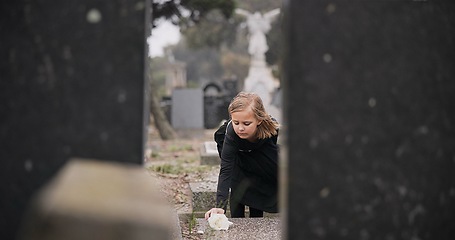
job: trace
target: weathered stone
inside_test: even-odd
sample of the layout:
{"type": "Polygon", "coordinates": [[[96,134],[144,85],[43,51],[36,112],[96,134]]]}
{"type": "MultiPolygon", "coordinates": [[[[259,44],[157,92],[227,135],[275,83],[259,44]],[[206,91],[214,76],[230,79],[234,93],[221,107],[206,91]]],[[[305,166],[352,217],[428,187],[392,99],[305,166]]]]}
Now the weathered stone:
{"type": "Polygon", "coordinates": [[[204,239],[215,239],[219,240],[226,239],[244,240],[257,239],[281,239],[281,222],[279,218],[274,217],[270,218],[265,216],[264,218],[228,218],[234,224],[230,226],[228,230],[222,230],[218,231],[214,230],[210,227],[205,219],[197,219],[197,230],[200,234],[204,236],[204,239]]]}
{"type": "MultiPolygon", "coordinates": [[[[206,211],[216,206],[216,194],[218,177],[218,173],[219,169],[216,169],[214,173],[206,176],[208,177],[198,182],[193,182],[189,183],[190,188],[192,195],[192,211],[185,213],[181,213],[181,216],[186,217],[196,216],[197,217],[203,217],[206,211]]],[[[278,217],[280,213],[270,213],[264,212],[264,217],[278,217]]],[[[229,204],[228,203],[226,215],[230,216],[229,204]]],[[[245,210],[246,216],[248,216],[249,212],[248,205],[245,210]]]]}
{"type": "Polygon", "coordinates": [[[176,239],[180,234],[176,214],[162,196],[157,187],[153,177],[142,167],[124,164],[103,162],[77,159],[69,162],[57,176],[38,196],[34,201],[24,229],[23,240],[45,240],[75,239],[95,240],[102,239],[106,240],[135,239],[176,239]]]}
{"type": "Polygon", "coordinates": [[[212,208],[216,206],[216,193],[217,183],[212,181],[206,181],[204,182],[195,182],[189,183],[191,192],[192,194],[192,208],[194,212],[205,211],[212,208]]]}
{"type": "Polygon", "coordinates": [[[212,141],[208,141],[201,144],[200,153],[200,161],[201,165],[220,165],[220,160],[221,162],[217,148],[216,142],[212,141]]]}
{"type": "Polygon", "coordinates": [[[55,1],[41,0],[16,0],[0,2],[0,79],[0,116],[0,134],[2,166],[0,170],[0,224],[1,238],[5,240],[15,239],[24,211],[32,196],[71,158],[78,156],[139,164],[143,162],[145,132],[148,116],[148,81],[145,76],[145,37],[151,23],[145,19],[151,15],[150,1],[126,1],[122,0],[104,1],[78,0],[55,1]]]}
{"type": "Polygon", "coordinates": [[[285,21],[284,63],[283,96],[285,122],[282,131],[286,143],[281,149],[281,185],[284,215],[283,239],[455,239],[455,126],[455,13],[455,1],[366,1],[290,0],[284,5],[285,21]]]}
{"type": "Polygon", "coordinates": [[[171,120],[172,126],[177,129],[203,129],[204,127],[203,93],[201,89],[192,89],[178,88],[173,90],[172,97],[171,120]]]}

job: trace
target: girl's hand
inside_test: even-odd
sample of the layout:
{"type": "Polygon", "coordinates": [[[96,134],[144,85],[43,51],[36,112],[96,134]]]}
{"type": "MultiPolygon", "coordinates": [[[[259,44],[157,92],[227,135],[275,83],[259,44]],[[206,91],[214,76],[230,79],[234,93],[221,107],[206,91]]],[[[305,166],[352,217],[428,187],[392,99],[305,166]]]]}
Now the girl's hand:
{"type": "Polygon", "coordinates": [[[205,213],[205,218],[206,220],[210,217],[212,213],[219,214],[224,214],[224,209],[220,208],[213,208],[211,209],[205,213]]]}

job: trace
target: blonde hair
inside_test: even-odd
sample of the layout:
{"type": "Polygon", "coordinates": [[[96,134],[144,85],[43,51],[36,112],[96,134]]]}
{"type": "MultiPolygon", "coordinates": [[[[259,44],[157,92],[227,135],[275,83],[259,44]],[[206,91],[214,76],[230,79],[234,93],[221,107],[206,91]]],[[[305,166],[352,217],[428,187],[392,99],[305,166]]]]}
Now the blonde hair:
{"type": "Polygon", "coordinates": [[[277,131],[280,125],[273,119],[271,117],[265,110],[262,100],[258,95],[254,93],[244,92],[239,92],[233,99],[230,104],[228,108],[229,115],[236,112],[242,111],[250,107],[253,112],[255,117],[258,121],[262,121],[260,125],[258,125],[257,130],[257,138],[262,139],[269,138],[279,133],[277,131]]]}

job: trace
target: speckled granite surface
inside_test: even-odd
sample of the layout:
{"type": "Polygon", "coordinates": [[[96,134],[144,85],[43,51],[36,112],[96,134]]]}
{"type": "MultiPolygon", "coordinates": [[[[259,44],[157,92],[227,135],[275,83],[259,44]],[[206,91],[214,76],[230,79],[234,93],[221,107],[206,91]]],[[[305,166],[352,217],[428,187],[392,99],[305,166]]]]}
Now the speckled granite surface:
{"type": "Polygon", "coordinates": [[[211,229],[206,220],[201,218],[197,219],[197,231],[202,235],[204,235],[204,239],[230,239],[243,240],[260,239],[264,240],[269,239],[281,239],[281,223],[280,218],[274,217],[267,217],[263,218],[229,218],[229,221],[233,222],[228,231],[218,231],[211,229]]]}

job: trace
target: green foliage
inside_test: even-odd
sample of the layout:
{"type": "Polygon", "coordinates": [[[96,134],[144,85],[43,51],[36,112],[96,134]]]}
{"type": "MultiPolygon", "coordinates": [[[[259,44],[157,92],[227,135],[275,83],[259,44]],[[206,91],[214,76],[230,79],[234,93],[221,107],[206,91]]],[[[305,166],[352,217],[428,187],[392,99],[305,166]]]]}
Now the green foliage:
{"type": "Polygon", "coordinates": [[[203,16],[209,12],[214,9],[219,9],[225,18],[230,18],[235,8],[235,1],[231,0],[181,0],[181,4],[189,10],[196,16],[203,16]]]}
{"type": "Polygon", "coordinates": [[[220,48],[223,44],[228,46],[232,46],[235,42],[236,31],[239,21],[234,20],[238,18],[232,18],[228,20],[222,16],[219,10],[214,10],[207,14],[205,18],[200,20],[197,25],[182,26],[181,29],[182,34],[186,37],[188,47],[195,49],[204,47],[215,48],[220,48]]]}
{"type": "Polygon", "coordinates": [[[185,40],[182,40],[179,44],[174,47],[173,52],[175,58],[186,63],[187,77],[188,84],[193,86],[199,84],[202,80],[211,81],[221,78],[219,77],[223,75],[223,68],[220,62],[220,52],[215,48],[204,47],[196,49],[189,49],[186,44],[185,40]]]}
{"type": "Polygon", "coordinates": [[[173,152],[178,151],[192,151],[193,149],[192,145],[188,144],[184,144],[184,145],[179,144],[177,145],[171,145],[168,150],[169,151],[173,152]]]}
{"type": "Polygon", "coordinates": [[[243,0],[241,1],[237,1],[237,5],[236,7],[244,9],[249,11],[252,12],[258,11],[263,12],[271,10],[277,8],[281,7],[283,1],[279,0],[243,0]]]}
{"type": "Polygon", "coordinates": [[[210,166],[203,165],[191,166],[186,166],[185,164],[189,162],[193,162],[197,159],[187,159],[188,162],[182,161],[179,162],[175,164],[171,164],[167,163],[163,164],[149,166],[148,169],[161,174],[178,175],[182,174],[195,173],[202,173],[207,172],[210,168],[210,166]]]}
{"type": "Polygon", "coordinates": [[[152,152],[152,158],[159,158],[160,162],[155,162],[148,167],[149,170],[162,174],[167,174],[176,175],[192,173],[201,173],[205,172],[210,169],[210,166],[204,165],[199,164],[200,157],[194,148],[192,144],[186,143],[177,142],[166,146],[165,148],[157,149],[152,152]]]}
{"type": "Polygon", "coordinates": [[[223,67],[224,73],[224,77],[228,78],[232,78],[245,79],[248,73],[249,65],[250,60],[248,54],[236,53],[234,51],[224,50],[220,60],[223,67]]]}
{"type": "Polygon", "coordinates": [[[188,220],[189,229],[189,233],[191,234],[194,227],[195,228],[196,226],[196,217],[193,211],[191,215],[191,216],[188,220]]]}
{"type": "Polygon", "coordinates": [[[161,19],[171,19],[173,23],[180,25],[185,24],[191,25],[197,22],[205,17],[210,11],[215,9],[219,9],[222,14],[225,18],[230,18],[235,8],[235,0],[173,0],[167,1],[153,0],[152,5],[152,25],[156,27],[156,23],[161,19]]]}
{"type": "Polygon", "coordinates": [[[152,170],[159,173],[164,174],[179,174],[183,171],[182,170],[181,166],[169,164],[165,164],[161,165],[156,165],[151,167],[151,171],[152,170]]]}

